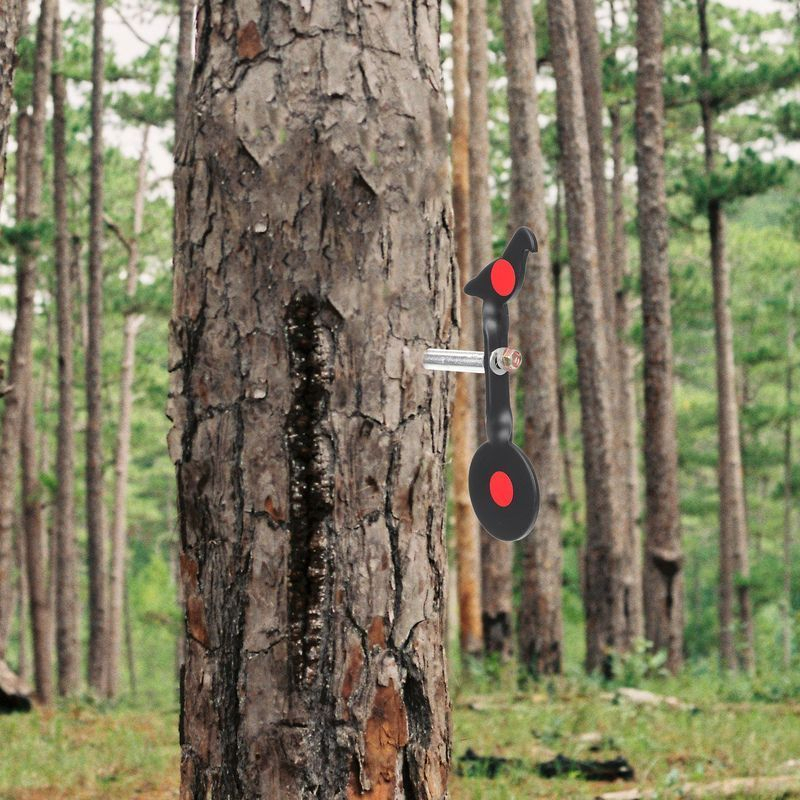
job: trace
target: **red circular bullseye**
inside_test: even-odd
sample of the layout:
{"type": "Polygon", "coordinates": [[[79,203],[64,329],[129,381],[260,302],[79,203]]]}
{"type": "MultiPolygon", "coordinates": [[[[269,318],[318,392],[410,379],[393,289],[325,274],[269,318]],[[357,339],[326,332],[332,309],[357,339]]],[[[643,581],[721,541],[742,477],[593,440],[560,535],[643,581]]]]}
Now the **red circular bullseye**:
{"type": "Polygon", "coordinates": [[[493,265],[490,274],[492,287],[501,296],[506,297],[510,295],[514,290],[516,283],[516,279],[513,266],[506,260],[501,258],[496,261],[493,265]]]}
{"type": "Polygon", "coordinates": [[[512,502],[514,493],[513,484],[509,476],[505,472],[497,471],[492,474],[489,484],[489,489],[492,500],[499,506],[506,507],[512,502]]]}

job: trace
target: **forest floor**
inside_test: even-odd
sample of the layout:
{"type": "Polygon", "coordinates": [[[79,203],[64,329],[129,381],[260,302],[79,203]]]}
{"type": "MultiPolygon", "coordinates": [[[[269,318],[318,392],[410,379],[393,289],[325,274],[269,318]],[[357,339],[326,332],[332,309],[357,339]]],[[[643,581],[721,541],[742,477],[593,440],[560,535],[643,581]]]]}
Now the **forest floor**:
{"type": "MultiPolygon", "coordinates": [[[[646,681],[646,688],[663,695],[677,695],[686,706],[640,705],[589,679],[562,679],[521,688],[512,680],[485,676],[453,682],[454,715],[452,800],[529,800],[533,798],[594,798],[604,792],[639,787],[657,791],[659,800],[679,797],[686,782],[705,783],[731,777],[795,774],[800,790],[800,700],[780,700],[766,696],[740,683],[689,677],[646,681]],[[625,757],[635,771],[635,781],[609,783],[589,782],[572,775],[547,780],[538,776],[535,766],[559,754],[584,760],[625,757]],[[462,760],[468,748],[480,757],[508,758],[508,762],[462,760]]],[[[178,797],[177,708],[157,709],[137,707],[105,708],[73,703],[54,710],[0,717],[0,800],[87,800],[91,798],[165,800],[178,797]]],[[[779,795],[743,793],[736,797],[770,797],[779,795]]]]}

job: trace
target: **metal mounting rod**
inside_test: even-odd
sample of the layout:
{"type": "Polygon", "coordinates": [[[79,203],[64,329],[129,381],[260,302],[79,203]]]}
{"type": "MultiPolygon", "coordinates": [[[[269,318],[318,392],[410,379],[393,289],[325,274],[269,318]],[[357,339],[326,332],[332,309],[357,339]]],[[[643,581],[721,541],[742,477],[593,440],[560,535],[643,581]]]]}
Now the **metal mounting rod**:
{"type": "MultiPolygon", "coordinates": [[[[482,374],[484,370],[484,353],[480,351],[470,351],[439,349],[427,349],[422,363],[425,369],[443,371],[462,372],[482,374]]],[[[521,364],[521,355],[519,351],[512,348],[500,348],[492,352],[490,359],[490,367],[497,375],[516,371],[521,364]]]]}

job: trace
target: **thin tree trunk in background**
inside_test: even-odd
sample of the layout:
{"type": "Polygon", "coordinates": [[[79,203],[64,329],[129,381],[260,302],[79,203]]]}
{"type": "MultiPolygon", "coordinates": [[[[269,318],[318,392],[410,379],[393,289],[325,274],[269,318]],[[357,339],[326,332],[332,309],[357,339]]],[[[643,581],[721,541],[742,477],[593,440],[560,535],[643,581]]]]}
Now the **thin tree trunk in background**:
{"type": "Polygon", "coordinates": [[[193,64],[192,55],[192,41],[195,6],[194,0],[178,0],[179,23],[175,72],[175,89],[174,106],[175,128],[176,132],[175,141],[177,146],[178,132],[183,130],[187,124],[188,106],[193,64]]]}
{"type": "MultiPolygon", "coordinates": [[[[713,285],[718,403],[720,535],[719,619],[720,627],[720,650],[722,662],[729,670],[740,666],[751,672],[755,666],[753,625],[749,581],[750,577],[747,526],[745,506],[733,340],[733,324],[730,306],[730,270],[725,251],[725,217],[720,198],[710,195],[707,205],[713,285]],[[734,618],[734,603],[739,629],[738,637],[734,618]]],[[[714,128],[714,112],[708,90],[704,90],[699,98],[704,134],[705,168],[707,179],[711,178],[715,169],[716,139],[714,128]]],[[[708,82],[711,74],[710,47],[705,0],[697,0],[700,41],[700,64],[702,77],[708,82]]]]}
{"type": "Polygon", "coordinates": [[[538,242],[538,253],[528,256],[526,285],[519,298],[519,318],[525,322],[519,328],[520,346],[529,362],[523,372],[525,449],[534,463],[541,488],[541,503],[535,534],[528,536],[523,544],[523,571],[519,626],[519,656],[524,667],[534,674],[553,674],[561,671],[563,628],[561,608],[562,555],[560,513],[561,472],[559,438],[558,381],[554,319],[554,296],[548,224],[545,202],[545,180],[538,119],[538,93],[536,83],[537,46],[532,7],[526,0],[502,0],[502,13],[505,45],[511,155],[510,230],[523,225],[532,227],[538,242]]]}
{"type": "MultiPolygon", "coordinates": [[[[477,429],[475,395],[475,376],[457,372],[455,379],[455,393],[451,423],[453,492],[459,621],[459,638],[462,651],[471,655],[479,655],[483,649],[480,549],[481,532],[469,498],[468,476],[471,460],[477,448],[477,429]]],[[[473,350],[475,340],[473,303],[463,294],[463,286],[472,278],[470,233],[469,136],[470,123],[469,114],[468,43],[469,0],[453,0],[452,32],[453,36],[453,109],[451,133],[453,196],[456,254],[459,270],[458,293],[460,327],[459,348],[473,350]]]]}
{"type": "Polygon", "coordinates": [[[642,540],[640,526],[640,495],[638,454],[638,417],[636,403],[635,352],[630,337],[631,300],[628,285],[630,275],[627,253],[627,239],[625,230],[623,130],[620,105],[611,109],[613,174],[612,185],[613,230],[612,239],[612,258],[615,294],[615,339],[620,392],[619,402],[620,462],[627,501],[625,534],[626,566],[628,572],[626,580],[628,615],[632,632],[638,638],[644,637],[645,627],[642,552],[642,540]]]}
{"type": "Polygon", "coordinates": [[[558,407],[558,434],[562,453],[564,488],[569,505],[572,524],[577,529],[580,525],[580,519],[577,498],[574,484],[569,425],[566,408],[565,388],[561,373],[562,358],[560,314],[561,300],[561,279],[563,268],[562,217],[563,195],[563,186],[561,178],[560,167],[557,167],[556,182],[556,199],[554,213],[554,229],[552,254],[553,290],[554,294],[553,323],[553,331],[555,346],[558,407]]]}
{"type": "Polygon", "coordinates": [[[674,382],[667,214],[664,163],[663,27],[661,0],[637,0],[637,36],[638,66],[636,82],[636,146],[638,173],[638,223],[642,296],[645,403],[644,444],[646,492],[645,602],[646,636],[656,650],[667,651],[667,668],[676,673],[683,663],[684,577],[678,490],[678,455],[673,386],[674,382]]]}
{"type": "Polygon", "coordinates": [[[36,438],[33,382],[29,376],[25,392],[25,407],[23,411],[21,438],[23,513],[22,521],[25,533],[27,566],[36,696],[41,704],[51,704],[54,694],[52,675],[53,643],[51,607],[48,581],[46,537],[42,509],[42,487],[38,477],[36,458],[36,438]]]}
{"type": "MultiPolygon", "coordinates": [[[[5,413],[0,431],[0,465],[4,465],[0,473],[0,658],[4,657],[13,618],[15,601],[12,582],[15,512],[14,505],[16,488],[19,440],[20,409],[18,403],[18,393],[14,391],[12,375],[16,366],[18,372],[25,368],[16,352],[24,344],[17,339],[25,335],[22,329],[23,319],[19,316],[21,293],[33,291],[22,287],[23,277],[20,268],[23,259],[17,254],[17,313],[6,381],[11,390],[4,398],[5,413]]],[[[16,121],[15,188],[15,212],[17,225],[24,221],[26,201],[30,118],[27,110],[20,109],[16,121]]],[[[27,603],[24,597],[17,601],[27,603]]],[[[28,307],[23,305],[22,310],[28,311],[28,307]]]]}
{"type": "Polygon", "coordinates": [[[66,79],[60,67],[62,56],[62,28],[60,18],[56,9],[53,51],[54,68],[52,82],[53,110],[53,135],[56,295],[58,353],[59,409],[56,462],[57,479],[55,517],[55,553],[52,561],[56,574],[56,633],[58,669],[58,691],[61,696],[74,695],[80,687],[79,619],[77,572],[77,549],[75,536],[74,415],[73,381],[74,375],[73,293],[66,190],[67,186],[66,139],[66,79]]]}
{"type": "Polygon", "coordinates": [[[615,477],[613,450],[614,438],[613,400],[609,369],[607,338],[597,334],[604,326],[603,302],[599,275],[589,149],[582,91],[581,70],[573,0],[548,0],[548,19],[552,59],[556,82],[557,113],[562,153],[561,163],[566,195],[567,220],[581,410],[584,466],[587,506],[585,571],[586,665],[590,671],[602,667],[608,671],[610,650],[624,649],[628,645],[624,593],[622,544],[616,527],[622,517],[621,496],[615,477]]]}
{"type": "Polygon", "coordinates": [[[582,83],[590,158],[599,273],[605,323],[603,330],[606,337],[611,390],[615,409],[612,455],[616,472],[615,479],[623,499],[621,505],[622,516],[615,523],[615,535],[621,539],[622,579],[624,587],[622,640],[617,649],[627,649],[644,634],[640,547],[634,547],[638,536],[634,511],[639,499],[631,496],[625,444],[635,420],[628,416],[630,408],[626,403],[626,396],[632,396],[635,388],[625,381],[618,358],[620,349],[626,345],[626,338],[620,339],[616,323],[616,258],[620,255],[612,250],[612,243],[609,238],[609,218],[604,127],[604,107],[602,80],[603,68],[594,0],[575,0],[577,26],[581,65],[582,83]]]}
{"type": "Polygon", "coordinates": [[[123,602],[125,645],[130,691],[133,696],[137,695],[138,687],[134,647],[132,617],[130,605],[130,592],[128,583],[125,581],[124,590],[124,598],[123,602]]]}
{"type": "Polygon", "coordinates": [[[132,308],[138,282],[139,262],[139,239],[142,228],[146,187],[149,126],[144,126],[134,198],[132,235],[128,241],[128,253],[126,283],[126,296],[129,306],[125,313],[120,374],[119,405],[114,473],[115,477],[114,500],[111,533],[111,558],[107,678],[107,695],[114,698],[119,692],[123,629],[123,608],[125,592],[125,573],[127,557],[127,488],[129,471],[136,335],[143,318],[132,308]]]}
{"type": "Polygon", "coordinates": [[[25,536],[18,519],[15,526],[15,552],[17,569],[18,601],[18,657],[17,668],[19,676],[29,684],[31,676],[31,669],[28,654],[28,640],[30,599],[28,587],[28,577],[25,536]]]}
{"type": "Polygon", "coordinates": [[[86,521],[88,544],[89,593],[89,641],[88,680],[90,688],[101,695],[106,689],[106,663],[108,656],[109,629],[106,531],[105,527],[102,431],[102,324],[103,302],[103,166],[104,39],[104,0],[94,0],[91,112],[91,154],[89,230],[89,275],[87,300],[88,338],[85,359],[85,376],[87,411],[86,436],[86,521]]]}
{"type": "MultiPolygon", "coordinates": [[[[191,121],[189,113],[191,82],[193,68],[192,45],[195,7],[195,0],[178,0],[179,16],[179,23],[174,82],[175,86],[174,109],[175,127],[174,150],[173,156],[176,166],[173,170],[173,186],[176,197],[179,190],[177,178],[177,165],[179,161],[178,145],[181,140],[180,132],[186,130],[191,121]]],[[[176,673],[180,683],[180,676],[184,661],[186,648],[185,625],[181,624],[178,632],[176,644],[176,673]]],[[[176,596],[179,608],[184,609],[183,589],[178,569],[174,571],[176,587],[176,596]]],[[[177,204],[173,210],[173,243],[174,247],[177,225],[177,204]]],[[[170,509],[175,505],[173,503],[167,507],[166,519],[170,519],[170,509]]],[[[175,525],[168,525],[166,529],[176,534],[175,525]]]]}
{"type": "MultiPolygon", "coordinates": [[[[469,0],[469,83],[470,87],[469,168],[471,258],[471,271],[476,273],[493,258],[491,203],[489,184],[488,81],[488,54],[486,0],[469,0]]],[[[485,651],[506,658],[513,652],[512,587],[513,548],[481,531],[480,542],[482,622],[485,651]]],[[[484,395],[482,381],[473,383],[475,390],[476,425],[478,442],[484,441],[484,395]]],[[[475,349],[483,350],[481,303],[470,302],[475,328],[475,349]]]]}
{"type": "Polygon", "coordinates": [[[792,559],[793,543],[792,539],[793,469],[792,447],[793,443],[794,363],[795,354],[794,343],[795,336],[794,307],[794,293],[790,290],[787,319],[785,389],[786,397],[786,417],[784,429],[784,496],[783,533],[783,601],[782,605],[783,629],[783,664],[786,669],[791,667],[793,630],[792,619],[792,559]]]}
{"type": "Polygon", "coordinates": [[[227,35],[233,0],[213,12],[201,5],[192,107],[199,112],[179,135],[176,253],[170,363],[172,371],[170,451],[177,469],[188,648],[182,684],[182,798],[400,797],[445,798],[450,746],[444,631],[446,566],[444,466],[449,405],[447,376],[419,371],[425,347],[449,345],[457,313],[446,141],[447,115],[439,71],[438,6],[408,2],[338,7],[339,23],[321,26],[301,0],[286,5],[295,35],[278,39],[283,14],[269,18],[270,39],[262,40],[258,5],[253,20],[238,14],[239,36],[227,35]],[[220,81],[239,65],[241,80],[220,81]]]}
{"type": "Polygon", "coordinates": [[[6,168],[6,149],[13,102],[13,82],[17,59],[17,44],[24,21],[24,11],[26,4],[16,0],[5,0],[0,17],[0,208],[2,208],[6,168]]]}

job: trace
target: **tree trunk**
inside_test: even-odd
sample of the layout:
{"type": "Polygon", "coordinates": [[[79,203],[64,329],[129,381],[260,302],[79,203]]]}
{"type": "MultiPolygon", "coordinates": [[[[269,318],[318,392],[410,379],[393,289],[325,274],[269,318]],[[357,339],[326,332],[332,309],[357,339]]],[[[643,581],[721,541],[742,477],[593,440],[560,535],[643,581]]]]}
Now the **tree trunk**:
{"type": "Polygon", "coordinates": [[[88,338],[85,359],[85,376],[87,411],[86,436],[86,520],[88,544],[89,592],[89,644],[88,679],[90,688],[99,695],[105,692],[109,634],[107,556],[103,485],[102,408],[103,221],[103,159],[104,45],[104,0],[94,0],[91,112],[91,150],[89,232],[89,273],[87,302],[88,338]]]}
{"type": "MultiPolygon", "coordinates": [[[[5,412],[0,433],[0,585],[9,580],[9,572],[16,483],[20,456],[20,440],[25,404],[24,390],[30,385],[32,370],[32,341],[35,309],[34,305],[37,277],[38,240],[23,242],[18,249],[17,284],[16,288],[17,312],[14,327],[9,361],[8,382],[13,388],[5,397],[5,412]]],[[[49,87],[52,53],[53,0],[42,0],[37,30],[33,85],[33,110],[29,121],[24,124],[24,135],[28,137],[24,181],[23,203],[17,207],[18,220],[24,220],[27,226],[35,227],[41,215],[47,102],[49,87]]],[[[4,643],[0,643],[0,650],[4,649],[4,643]]]]}
{"type": "Polygon", "coordinates": [[[784,426],[784,498],[783,533],[783,601],[782,605],[783,641],[783,665],[787,670],[791,667],[792,653],[792,619],[792,558],[793,544],[792,540],[793,468],[792,450],[793,440],[794,363],[795,351],[794,292],[790,289],[787,316],[785,393],[786,391],[786,418],[784,426]]]}
{"type": "MultiPolygon", "coordinates": [[[[473,511],[469,495],[468,476],[471,459],[477,448],[477,435],[475,376],[457,372],[455,379],[455,392],[451,428],[454,512],[460,647],[464,653],[479,656],[483,648],[480,549],[480,527],[473,511]]],[[[452,149],[453,201],[456,253],[459,269],[458,292],[460,329],[459,346],[463,349],[473,349],[475,341],[473,303],[463,294],[463,286],[472,278],[470,240],[469,129],[468,29],[469,15],[468,0],[453,0],[453,109],[451,135],[452,149]]]]}
{"type": "MultiPolygon", "coordinates": [[[[719,456],[718,469],[720,512],[720,576],[719,600],[720,650],[722,662],[729,670],[740,666],[750,672],[755,666],[752,611],[749,589],[749,564],[747,526],[745,506],[733,340],[733,325],[730,307],[730,271],[725,252],[725,219],[721,200],[710,193],[707,205],[714,304],[718,413],[719,456]],[[738,637],[734,620],[734,602],[739,626],[738,637]]],[[[705,168],[710,192],[716,152],[716,139],[714,129],[714,112],[708,90],[701,92],[700,103],[704,134],[705,168]]],[[[711,77],[710,44],[706,12],[706,0],[697,0],[700,37],[701,73],[706,81],[711,77]]]]}
{"type": "MultiPolygon", "coordinates": [[[[193,64],[192,47],[195,7],[195,0],[179,0],[179,24],[177,50],[175,69],[175,102],[174,113],[175,121],[174,158],[178,165],[178,146],[181,139],[179,133],[187,128],[189,123],[190,95],[193,64]]],[[[176,648],[176,674],[179,680],[184,661],[186,645],[184,626],[181,625],[177,635],[176,648]]],[[[174,571],[176,590],[176,597],[179,607],[184,608],[183,590],[177,567],[174,571]]],[[[174,246],[177,227],[177,204],[173,210],[173,244],[174,246]]],[[[176,197],[178,193],[177,169],[173,170],[173,187],[176,197]]],[[[173,504],[168,498],[166,517],[168,521],[173,504]]],[[[167,525],[166,530],[175,531],[175,525],[167,525]]]]}
{"type": "MultiPolygon", "coordinates": [[[[16,373],[14,394],[18,397],[20,418],[19,443],[22,471],[23,526],[25,539],[33,649],[34,672],[37,700],[47,705],[53,700],[52,671],[52,626],[48,590],[46,545],[42,514],[42,489],[39,481],[36,448],[32,359],[32,340],[34,317],[34,294],[36,289],[38,241],[21,244],[18,250],[18,273],[29,276],[30,299],[19,295],[18,318],[23,314],[28,315],[23,367],[16,373]]],[[[37,28],[33,89],[33,108],[28,135],[30,139],[27,157],[24,219],[27,224],[35,224],[41,216],[44,175],[44,160],[47,105],[51,74],[55,1],[42,0],[37,28]]]]}
{"type": "Polygon", "coordinates": [[[603,118],[604,110],[602,81],[603,67],[594,0],[575,0],[582,83],[591,168],[591,176],[600,281],[604,319],[603,331],[606,337],[611,391],[615,409],[612,455],[618,489],[623,499],[621,504],[622,516],[615,524],[621,543],[624,627],[619,649],[628,649],[645,631],[642,605],[641,560],[640,548],[635,546],[638,536],[634,511],[638,498],[631,495],[626,444],[636,419],[629,416],[630,408],[626,402],[636,391],[623,373],[619,358],[619,351],[626,346],[626,337],[619,338],[617,324],[616,275],[619,253],[612,253],[609,229],[608,194],[605,175],[606,161],[603,118]]]}
{"type": "MultiPolygon", "coordinates": [[[[175,92],[174,105],[175,131],[183,131],[187,123],[188,103],[192,74],[192,40],[195,6],[194,0],[178,0],[179,20],[175,75],[175,92]]],[[[177,144],[178,136],[176,132],[175,140],[177,144]]]]}
{"type": "Polygon", "coordinates": [[[53,136],[56,290],[58,345],[59,416],[58,420],[56,466],[57,478],[55,517],[55,550],[53,562],[56,575],[56,627],[59,695],[74,695],[80,687],[79,616],[77,574],[77,550],[75,537],[74,454],[74,406],[73,391],[74,369],[73,296],[66,188],[68,178],[66,156],[66,79],[60,67],[62,56],[62,25],[57,11],[54,29],[53,58],[55,65],[52,81],[53,109],[53,136]]]}
{"type": "Polygon", "coordinates": [[[542,492],[540,509],[535,532],[523,542],[523,571],[519,627],[519,651],[522,665],[534,674],[560,673],[562,655],[561,576],[562,556],[560,522],[561,457],[558,435],[558,405],[553,280],[545,199],[544,167],[538,122],[538,94],[536,86],[536,40],[532,6],[524,0],[502,0],[502,11],[505,45],[511,157],[510,230],[524,225],[532,228],[538,240],[538,253],[528,257],[527,284],[520,296],[520,344],[528,364],[523,372],[525,448],[535,465],[542,492]]]}
{"type": "Polygon", "coordinates": [[[25,404],[22,421],[21,444],[23,515],[22,521],[25,533],[26,555],[32,636],[34,674],[37,700],[43,704],[50,704],[53,699],[52,660],[52,646],[53,642],[51,609],[48,582],[46,537],[42,511],[42,488],[39,480],[36,459],[33,380],[28,375],[28,384],[24,388],[25,404]]]}
{"type": "Polygon", "coordinates": [[[28,587],[28,576],[26,552],[26,542],[21,526],[17,523],[15,527],[15,552],[17,569],[18,597],[18,652],[17,671],[20,678],[26,683],[30,682],[31,672],[28,654],[28,641],[30,598],[28,587]]]}
{"type": "Polygon", "coordinates": [[[585,575],[586,651],[586,669],[608,668],[610,651],[627,647],[626,611],[624,605],[623,554],[619,531],[622,514],[621,492],[615,479],[613,450],[614,430],[613,407],[607,338],[597,334],[604,326],[603,304],[599,275],[589,151],[581,83],[581,71],[573,0],[548,0],[548,19],[552,57],[556,83],[557,114],[562,152],[562,167],[566,196],[574,322],[575,327],[587,506],[585,575]]]}
{"type": "MultiPolygon", "coordinates": [[[[15,598],[12,579],[14,554],[15,490],[17,475],[17,462],[20,413],[11,377],[16,363],[14,339],[12,339],[9,370],[6,375],[6,383],[12,390],[4,397],[5,413],[0,431],[0,464],[6,465],[0,473],[0,660],[4,659],[16,602],[26,603],[27,591],[25,597],[15,598]],[[5,423],[10,407],[11,416],[9,423],[5,423]]],[[[20,109],[16,120],[15,189],[15,209],[17,224],[24,221],[26,201],[30,116],[26,110],[20,109]]],[[[14,330],[24,321],[19,317],[22,273],[17,269],[17,317],[14,330]]],[[[17,532],[24,549],[24,538],[17,532]]],[[[17,256],[17,264],[21,266],[21,256],[17,256]]],[[[24,364],[18,364],[17,370],[23,370],[24,364]]]]}
{"type": "Polygon", "coordinates": [[[145,126],[142,140],[134,199],[132,235],[128,241],[128,257],[126,271],[126,296],[129,306],[125,313],[120,374],[119,405],[114,473],[115,477],[114,500],[111,533],[111,555],[107,679],[107,695],[114,698],[119,692],[123,629],[123,609],[125,590],[125,574],[127,554],[127,493],[130,453],[136,335],[143,318],[132,308],[138,282],[139,238],[142,228],[146,187],[149,127],[145,126]]]}
{"type": "Polygon", "coordinates": [[[664,164],[663,41],[662,0],[637,0],[637,35],[638,67],[636,83],[636,145],[638,176],[638,221],[642,296],[645,402],[644,444],[646,495],[645,609],[647,638],[656,650],[666,650],[668,668],[674,672],[681,667],[683,660],[683,560],[678,493],[678,463],[675,410],[673,396],[673,359],[667,215],[664,164]]]}
{"type": "MultiPolygon", "coordinates": [[[[486,0],[469,0],[469,77],[470,93],[469,162],[471,269],[474,275],[493,258],[491,205],[489,186],[488,79],[488,57],[486,0]]],[[[481,587],[482,614],[484,645],[486,652],[499,654],[503,658],[508,658],[513,650],[512,601],[512,582],[513,548],[506,543],[495,539],[482,530],[480,537],[481,587]]],[[[476,414],[477,439],[481,442],[485,439],[483,412],[484,399],[482,382],[475,383],[475,408],[482,410],[476,414]]],[[[475,330],[475,349],[483,350],[481,303],[471,303],[475,330]]]]}
{"type": "Polygon", "coordinates": [[[23,12],[24,4],[18,0],[6,0],[3,5],[3,12],[0,16],[0,208],[2,204],[6,166],[6,148],[13,101],[13,82],[17,59],[17,44],[23,19],[23,12]]]}
{"type": "Polygon", "coordinates": [[[457,314],[446,142],[447,117],[440,77],[437,7],[407,2],[354,7],[263,1],[250,18],[231,2],[200,6],[192,106],[198,112],[179,136],[175,283],[171,344],[172,381],[170,450],[177,466],[182,581],[186,600],[187,655],[182,682],[182,797],[445,798],[450,749],[444,630],[446,565],[443,472],[449,402],[447,377],[421,371],[424,348],[448,346],[457,314]]]}
{"type": "Polygon", "coordinates": [[[628,266],[624,203],[624,181],[623,130],[620,107],[611,108],[613,173],[612,188],[613,223],[612,252],[615,298],[615,313],[614,320],[620,395],[618,406],[618,419],[620,464],[625,498],[625,584],[627,613],[631,634],[636,638],[643,638],[645,631],[644,598],[642,560],[642,543],[640,525],[640,502],[636,394],[635,355],[630,336],[630,297],[628,286],[630,274],[628,266]]]}

